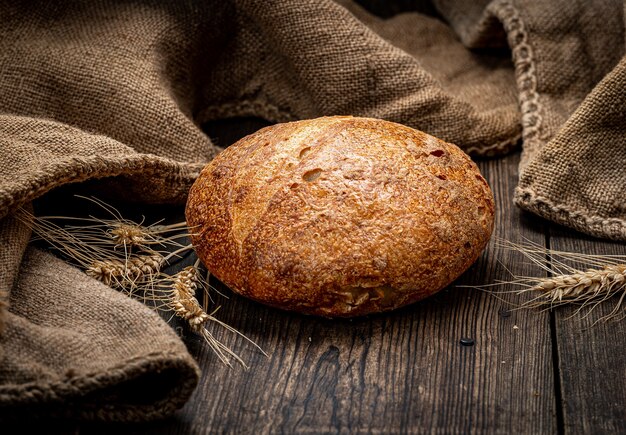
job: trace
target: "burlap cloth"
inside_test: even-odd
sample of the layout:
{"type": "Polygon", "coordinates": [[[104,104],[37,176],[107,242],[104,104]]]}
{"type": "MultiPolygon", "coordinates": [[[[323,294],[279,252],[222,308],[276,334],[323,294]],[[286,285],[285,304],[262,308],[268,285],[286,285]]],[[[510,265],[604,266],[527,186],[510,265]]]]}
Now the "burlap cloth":
{"type": "Polygon", "coordinates": [[[391,18],[383,19],[350,2],[339,5],[328,0],[222,1],[4,2],[0,8],[0,265],[1,314],[0,417],[46,415],[105,420],[142,420],[165,416],[185,402],[198,379],[198,368],[170,327],[147,308],[128,299],[51,256],[28,246],[29,231],[13,219],[14,211],[61,184],[96,178],[119,194],[147,202],[181,203],[200,168],[219,151],[198,126],[212,119],[253,115],[275,122],[338,114],[373,116],[404,123],[454,143],[473,155],[500,155],[523,143],[523,154],[515,202],[522,207],[554,221],[600,237],[626,240],[626,61],[624,57],[624,5],[618,1],[506,1],[366,2],[391,18]],[[389,14],[395,6],[408,13],[389,14]]]}

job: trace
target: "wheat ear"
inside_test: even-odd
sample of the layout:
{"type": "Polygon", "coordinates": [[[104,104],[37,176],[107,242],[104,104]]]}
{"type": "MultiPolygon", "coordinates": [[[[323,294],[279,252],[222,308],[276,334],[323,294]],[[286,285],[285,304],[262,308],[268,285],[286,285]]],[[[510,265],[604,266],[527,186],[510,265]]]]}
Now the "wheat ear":
{"type": "Polygon", "coordinates": [[[566,275],[560,275],[537,280],[535,284],[519,292],[537,292],[541,293],[522,305],[529,307],[554,307],[566,304],[579,304],[582,308],[590,304],[594,308],[600,303],[619,295],[616,305],[610,313],[602,317],[601,320],[607,320],[613,318],[620,319],[624,317],[625,313],[621,313],[623,300],[626,296],[626,264],[618,264],[614,265],[608,265],[601,269],[589,269],[566,275]]]}
{"type": "Polygon", "coordinates": [[[247,369],[248,367],[241,358],[230,349],[214,337],[206,327],[207,322],[211,321],[217,323],[228,330],[241,336],[247,340],[260,350],[263,354],[267,356],[258,345],[231,327],[216,319],[213,315],[217,310],[210,314],[205,311],[195,297],[195,293],[199,286],[199,274],[196,266],[189,266],[171,277],[171,290],[167,304],[172,311],[179,317],[186,321],[192,331],[202,336],[223,363],[230,366],[230,359],[231,357],[247,369]]]}
{"type": "Polygon", "coordinates": [[[158,253],[151,254],[132,256],[124,260],[116,259],[111,259],[95,260],[85,269],[85,273],[111,287],[119,289],[135,289],[139,284],[149,282],[150,279],[158,275],[165,262],[165,257],[158,253]]]}

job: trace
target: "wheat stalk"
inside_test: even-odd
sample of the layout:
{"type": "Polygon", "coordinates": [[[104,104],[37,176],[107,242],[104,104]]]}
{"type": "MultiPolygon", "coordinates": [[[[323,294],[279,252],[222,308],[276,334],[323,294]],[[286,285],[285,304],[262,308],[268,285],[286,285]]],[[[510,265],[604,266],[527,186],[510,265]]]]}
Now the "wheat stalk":
{"type": "Polygon", "coordinates": [[[199,262],[171,276],[163,273],[162,269],[172,260],[193,249],[192,244],[184,245],[176,240],[188,236],[188,229],[185,222],[163,225],[159,222],[145,226],[143,220],[139,223],[123,218],[115,208],[98,199],[80,197],[95,203],[111,215],[111,219],[54,216],[35,216],[24,209],[18,210],[17,217],[32,228],[35,240],[43,240],[81,267],[86,274],[142,302],[156,310],[173,312],[173,315],[183,319],[193,332],[201,335],[221,361],[229,366],[232,358],[246,368],[247,366],[240,357],[213,336],[206,326],[209,322],[215,323],[247,340],[267,356],[259,346],[233,328],[212,316],[217,310],[207,313],[195,297],[196,291],[200,289],[204,292],[205,303],[208,307],[209,287],[208,280],[203,280],[198,271],[199,262]],[[66,225],[62,227],[57,224],[58,220],[75,221],[78,225],[66,225]],[[162,247],[162,251],[154,250],[155,246],[162,247]]]}
{"type": "MultiPolygon", "coordinates": [[[[513,279],[508,281],[499,281],[491,285],[477,286],[482,289],[512,285],[518,288],[508,291],[519,295],[532,294],[532,298],[521,303],[520,308],[554,308],[559,306],[572,304],[580,306],[573,315],[578,314],[583,308],[589,308],[584,316],[588,315],[603,302],[616,299],[616,304],[610,312],[595,321],[620,320],[626,317],[626,307],[623,303],[626,296],[626,256],[614,255],[593,255],[553,250],[548,249],[534,243],[518,244],[497,238],[495,245],[522,253],[529,260],[546,271],[550,276],[541,278],[537,277],[522,277],[513,275],[513,279]],[[586,268],[574,267],[573,263],[586,265],[586,268]]],[[[498,290],[491,291],[495,294],[506,293],[498,290]]]]}
{"type": "Polygon", "coordinates": [[[22,209],[17,215],[30,224],[38,237],[49,242],[56,241],[63,244],[63,250],[68,245],[94,257],[99,258],[104,250],[123,248],[123,255],[128,256],[133,250],[154,251],[156,246],[165,247],[184,247],[177,240],[189,236],[185,222],[163,225],[158,222],[145,226],[143,220],[139,223],[123,218],[119,212],[113,207],[99,199],[76,196],[94,203],[111,216],[110,220],[93,216],[85,217],[51,216],[35,216],[22,209]],[[65,225],[62,229],[54,222],[59,220],[74,221],[78,225],[65,225]]]}

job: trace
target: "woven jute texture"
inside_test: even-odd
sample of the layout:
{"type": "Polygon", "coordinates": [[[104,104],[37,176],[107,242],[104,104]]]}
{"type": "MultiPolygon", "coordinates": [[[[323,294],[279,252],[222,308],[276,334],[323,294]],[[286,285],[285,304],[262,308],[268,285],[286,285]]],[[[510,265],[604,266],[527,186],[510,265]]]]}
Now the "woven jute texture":
{"type": "Polygon", "coordinates": [[[329,0],[133,1],[101,1],[93,2],[0,2],[0,215],[0,416],[37,415],[106,420],[145,420],[169,415],[188,398],[198,378],[197,366],[171,328],[147,308],[116,293],[55,258],[28,245],[29,231],[15,220],[15,211],[62,184],[93,180],[102,188],[141,202],[183,204],[188,189],[204,164],[219,152],[200,127],[209,120],[253,115],[274,122],[343,114],[384,118],[412,126],[454,143],[473,156],[497,156],[523,146],[520,179],[514,199],[522,208],[594,236],[626,240],[626,61],[624,57],[624,5],[616,0],[374,1],[336,3],[329,0]]]}

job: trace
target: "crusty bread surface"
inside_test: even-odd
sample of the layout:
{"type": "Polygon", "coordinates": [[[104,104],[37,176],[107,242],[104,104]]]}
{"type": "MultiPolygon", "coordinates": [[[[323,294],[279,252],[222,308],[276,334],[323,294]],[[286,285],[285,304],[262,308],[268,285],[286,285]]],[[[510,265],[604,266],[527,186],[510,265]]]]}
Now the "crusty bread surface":
{"type": "Polygon", "coordinates": [[[225,150],[206,166],[190,191],[185,214],[196,252],[210,272],[233,290],[247,297],[278,308],[330,317],[346,317],[391,310],[425,298],[447,286],[475,261],[490,238],[494,220],[494,200],[489,186],[469,157],[457,147],[424,133],[399,124],[375,119],[351,117],[326,117],[274,125],[247,136],[225,150]]]}

